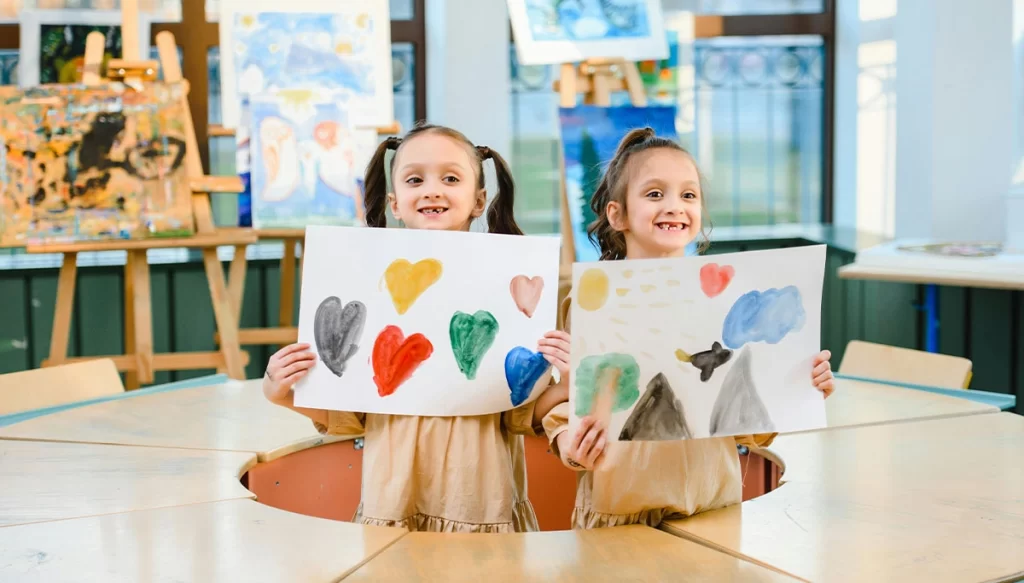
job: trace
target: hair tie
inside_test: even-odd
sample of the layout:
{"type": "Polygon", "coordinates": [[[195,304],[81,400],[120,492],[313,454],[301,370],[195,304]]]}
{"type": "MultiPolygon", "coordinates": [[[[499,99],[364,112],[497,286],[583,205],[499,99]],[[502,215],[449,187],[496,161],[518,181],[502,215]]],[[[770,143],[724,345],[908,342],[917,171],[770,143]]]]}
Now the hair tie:
{"type": "Polygon", "coordinates": [[[486,146],[477,146],[476,148],[482,159],[486,160],[492,158],[492,152],[490,148],[486,146]]]}
{"type": "Polygon", "coordinates": [[[398,137],[391,136],[386,139],[386,146],[388,149],[397,150],[402,143],[402,139],[398,137]]]}

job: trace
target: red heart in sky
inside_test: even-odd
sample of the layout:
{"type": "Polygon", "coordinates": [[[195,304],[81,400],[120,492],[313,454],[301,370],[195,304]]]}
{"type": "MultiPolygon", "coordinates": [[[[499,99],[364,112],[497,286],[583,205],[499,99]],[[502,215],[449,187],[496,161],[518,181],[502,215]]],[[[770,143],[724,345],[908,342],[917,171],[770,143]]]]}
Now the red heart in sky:
{"type": "Polygon", "coordinates": [[[708,263],[701,267],[699,276],[702,290],[709,298],[717,296],[727,287],[734,275],[734,268],[728,265],[720,266],[715,263],[708,263]]]}
{"type": "Polygon", "coordinates": [[[374,381],[378,388],[379,395],[383,398],[394,393],[396,389],[410,377],[420,364],[429,358],[433,350],[431,342],[421,334],[417,333],[405,338],[400,328],[390,324],[380,333],[375,341],[372,353],[372,365],[374,372],[374,381]]]}

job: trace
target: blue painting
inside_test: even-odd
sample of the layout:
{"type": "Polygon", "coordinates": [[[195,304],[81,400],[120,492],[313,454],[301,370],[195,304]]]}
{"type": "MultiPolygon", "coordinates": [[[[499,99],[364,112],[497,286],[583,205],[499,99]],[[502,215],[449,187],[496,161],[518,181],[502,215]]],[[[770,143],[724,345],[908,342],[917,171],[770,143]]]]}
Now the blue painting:
{"type": "Polygon", "coordinates": [[[563,155],[565,166],[565,182],[577,262],[594,261],[599,260],[600,252],[596,244],[590,241],[586,229],[597,218],[590,206],[592,196],[621,139],[632,129],[648,126],[652,127],[659,136],[678,141],[678,135],[675,128],[676,108],[671,106],[637,107],[629,106],[608,108],[587,105],[571,108],[561,108],[559,112],[563,155]]]}
{"type": "Polygon", "coordinates": [[[644,38],[651,35],[651,25],[646,0],[526,0],[526,8],[532,36],[535,41],[586,41],[625,38],[644,38]]]}
{"type": "Polygon", "coordinates": [[[379,0],[356,3],[340,3],[323,10],[322,4],[299,0],[277,9],[261,4],[250,6],[243,0],[235,0],[222,7],[221,65],[222,69],[222,102],[225,126],[234,127],[239,121],[239,104],[246,96],[283,89],[331,90],[349,102],[350,111],[362,126],[371,127],[387,125],[393,121],[393,109],[390,31],[386,5],[379,0]]]}
{"type": "Polygon", "coordinates": [[[318,98],[309,92],[293,91],[254,96],[249,103],[250,128],[249,147],[252,226],[256,228],[295,228],[313,224],[351,225],[363,222],[363,207],[361,190],[357,177],[361,170],[357,166],[357,142],[350,127],[345,109],[332,99],[318,98]]]}

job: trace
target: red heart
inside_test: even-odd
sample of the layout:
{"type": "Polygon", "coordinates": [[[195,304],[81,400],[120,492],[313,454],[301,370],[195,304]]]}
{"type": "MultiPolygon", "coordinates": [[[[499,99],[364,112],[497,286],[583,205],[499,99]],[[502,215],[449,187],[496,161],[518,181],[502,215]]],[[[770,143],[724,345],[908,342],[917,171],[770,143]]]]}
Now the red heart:
{"type": "Polygon", "coordinates": [[[728,265],[720,266],[715,263],[708,263],[701,267],[699,276],[702,290],[709,298],[717,296],[727,287],[734,275],[734,268],[728,265]]]}
{"type": "Polygon", "coordinates": [[[372,365],[374,372],[374,381],[378,388],[378,392],[381,397],[389,396],[403,383],[409,378],[422,362],[429,358],[433,350],[431,342],[421,334],[417,333],[405,338],[400,328],[393,325],[386,326],[375,340],[372,355],[372,365]]]}

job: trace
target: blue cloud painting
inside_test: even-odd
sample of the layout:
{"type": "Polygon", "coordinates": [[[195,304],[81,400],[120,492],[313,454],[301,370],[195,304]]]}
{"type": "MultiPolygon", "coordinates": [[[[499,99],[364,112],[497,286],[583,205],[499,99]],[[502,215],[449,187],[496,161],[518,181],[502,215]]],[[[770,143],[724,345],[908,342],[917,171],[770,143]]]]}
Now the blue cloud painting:
{"type": "Polygon", "coordinates": [[[535,41],[587,41],[628,38],[644,38],[651,35],[646,0],[527,0],[526,5],[532,36],[535,41]]]}
{"type": "Polygon", "coordinates": [[[723,326],[723,343],[730,348],[735,350],[750,342],[764,342],[777,345],[789,332],[801,330],[805,322],[806,316],[799,289],[793,285],[780,289],[771,288],[765,291],[751,291],[741,296],[733,305],[726,317],[723,326]]]}
{"type": "Polygon", "coordinates": [[[566,189],[577,262],[597,261],[601,253],[597,246],[589,240],[586,227],[597,218],[590,207],[590,201],[608,163],[613,156],[620,141],[629,130],[648,126],[652,127],[658,136],[677,141],[676,120],[676,108],[671,106],[659,106],[637,107],[632,106],[606,107],[584,105],[571,108],[559,108],[559,119],[565,170],[566,189]]]}

